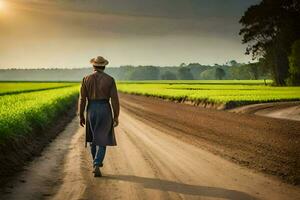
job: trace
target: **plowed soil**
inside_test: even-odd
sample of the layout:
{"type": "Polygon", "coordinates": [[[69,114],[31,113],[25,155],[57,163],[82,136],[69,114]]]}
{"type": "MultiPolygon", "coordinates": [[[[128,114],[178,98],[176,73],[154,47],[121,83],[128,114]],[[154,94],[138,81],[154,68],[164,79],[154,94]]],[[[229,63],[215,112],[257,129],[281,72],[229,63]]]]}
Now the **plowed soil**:
{"type": "Polygon", "coordinates": [[[205,148],[209,151],[243,165],[254,169],[278,176],[291,183],[300,184],[300,122],[282,119],[276,119],[245,113],[232,113],[225,111],[205,108],[162,100],[157,98],[140,96],[135,95],[121,94],[122,106],[143,121],[153,126],[185,141],[191,142],[195,145],[201,148],[205,148]]]}

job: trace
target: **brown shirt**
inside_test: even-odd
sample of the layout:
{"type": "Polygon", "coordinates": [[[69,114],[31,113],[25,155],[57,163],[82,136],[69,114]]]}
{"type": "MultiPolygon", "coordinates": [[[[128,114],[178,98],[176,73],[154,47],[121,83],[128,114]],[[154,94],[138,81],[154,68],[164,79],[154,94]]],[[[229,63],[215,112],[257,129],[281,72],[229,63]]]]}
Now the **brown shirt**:
{"type": "Polygon", "coordinates": [[[115,81],[112,77],[102,71],[95,71],[94,73],[87,76],[82,79],[81,85],[79,101],[79,113],[80,117],[83,117],[86,104],[86,101],[90,99],[92,100],[97,99],[111,99],[112,109],[113,107],[114,118],[117,119],[119,115],[119,109],[120,111],[118,95],[115,81]]]}

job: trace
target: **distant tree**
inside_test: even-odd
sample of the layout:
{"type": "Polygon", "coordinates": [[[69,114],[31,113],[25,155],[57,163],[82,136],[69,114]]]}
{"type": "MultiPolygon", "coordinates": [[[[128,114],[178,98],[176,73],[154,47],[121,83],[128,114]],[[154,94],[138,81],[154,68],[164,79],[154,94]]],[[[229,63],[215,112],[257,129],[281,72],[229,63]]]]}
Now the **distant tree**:
{"type": "Polygon", "coordinates": [[[200,78],[203,80],[214,80],[215,78],[215,69],[212,67],[210,67],[210,68],[200,73],[200,78]]]}
{"type": "Polygon", "coordinates": [[[196,63],[191,63],[186,66],[190,69],[190,71],[192,74],[194,79],[201,79],[200,75],[201,73],[202,72],[208,69],[211,66],[200,65],[202,64],[196,63]]]}
{"type": "Polygon", "coordinates": [[[293,44],[292,49],[291,55],[289,57],[289,71],[290,75],[287,81],[289,85],[300,85],[300,39],[293,44]]]}
{"type": "Polygon", "coordinates": [[[238,64],[238,62],[234,60],[230,60],[232,61],[229,61],[230,66],[237,66],[238,64]]]}
{"type": "Polygon", "coordinates": [[[250,74],[251,78],[252,79],[257,80],[259,77],[259,64],[257,63],[250,63],[246,65],[247,68],[250,74]]]}
{"type": "Polygon", "coordinates": [[[215,75],[216,79],[221,80],[225,77],[225,71],[223,69],[218,67],[218,68],[215,69],[215,75]]]}
{"type": "Polygon", "coordinates": [[[187,66],[186,63],[182,63],[181,62],[180,67],[186,67],[187,66]]]}
{"type": "Polygon", "coordinates": [[[161,75],[161,79],[164,80],[176,80],[177,79],[176,74],[173,73],[169,71],[166,71],[165,73],[161,75]]]}
{"type": "Polygon", "coordinates": [[[130,76],[130,80],[158,80],[159,78],[159,74],[160,72],[158,67],[150,66],[139,66],[134,68],[130,76]]]}
{"type": "Polygon", "coordinates": [[[260,74],[260,77],[266,78],[270,79],[271,78],[270,75],[271,71],[270,73],[270,68],[268,67],[267,60],[264,58],[260,58],[258,62],[260,74]]]}
{"type": "Polygon", "coordinates": [[[254,60],[255,59],[263,57],[267,60],[268,67],[272,70],[273,79],[277,85],[285,85],[285,79],[287,78],[289,65],[288,56],[291,50],[291,46],[296,40],[300,39],[300,0],[262,0],[258,5],[254,5],[249,8],[241,19],[240,22],[243,27],[240,32],[243,37],[243,43],[249,44],[246,50],[246,54],[251,54],[254,60]]]}
{"type": "Polygon", "coordinates": [[[250,69],[249,64],[240,64],[240,66],[236,67],[230,66],[227,71],[227,75],[228,79],[237,80],[245,80],[254,79],[254,75],[252,73],[250,69]]]}
{"type": "MultiPolygon", "coordinates": [[[[130,80],[131,78],[131,74],[134,72],[135,68],[135,67],[128,65],[124,66],[121,66],[120,69],[117,74],[117,79],[122,80],[130,80]]],[[[111,68],[107,68],[108,71],[111,68]]]]}
{"type": "Polygon", "coordinates": [[[177,75],[178,77],[178,79],[183,80],[193,80],[194,78],[191,72],[190,73],[190,68],[186,67],[179,67],[177,75]]]}

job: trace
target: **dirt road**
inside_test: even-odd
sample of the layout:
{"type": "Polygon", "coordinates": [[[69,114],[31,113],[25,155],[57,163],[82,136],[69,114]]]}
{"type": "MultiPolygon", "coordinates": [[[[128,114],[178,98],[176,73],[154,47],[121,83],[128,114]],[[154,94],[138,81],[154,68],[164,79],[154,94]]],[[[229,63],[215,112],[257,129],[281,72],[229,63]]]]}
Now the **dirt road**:
{"type": "MultiPolygon", "coordinates": [[[[282,182],[275,178],[258,173],[224,159],[201,148],[186,139],[175,137],[169,133],[155,127],[152,122],[147,119],[142,120],[129,109],[129,103],[134,103],[132,99],[123,96],[120,120],[120,125],[116,130],[118,147],[109,147],[102,170],[104,177],[95,179],[92,175],[91,159],[88,148],[84,148],[84,129],[79,127],[77,119],[74,119],[49,147],[45,149],[44,153],[27,167],[20,177],[10,184],[5,195],[0,199],[86,199],[138,199],[218,199],[246,200],[251,199],[284,199],[295,200],[300,198],[300,188],[282,182]]],[[[142,102],[138,106],[144,107],[146,103],[142,102]]]]}

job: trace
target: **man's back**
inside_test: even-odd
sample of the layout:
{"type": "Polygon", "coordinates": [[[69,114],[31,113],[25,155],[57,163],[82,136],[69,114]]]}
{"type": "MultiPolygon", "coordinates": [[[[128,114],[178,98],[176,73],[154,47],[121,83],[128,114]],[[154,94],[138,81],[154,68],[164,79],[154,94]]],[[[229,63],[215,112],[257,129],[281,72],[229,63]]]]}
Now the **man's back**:
{"type": "Polygon", "coordinates": [[[79,114],[83,119],[86,104],[86,100],[105,99],[109,100],[110,98],[113,110],[115,120],[117,121],[119,114],[119,102],[116,85],[115,80],[110,76],[102,71],[95,71],[95,72],[83,78],[80,91],[79,104],[79,114]]]}
{"type": "Polygon", "coordinates": [[[84,76],[83,83],[82,83],[85,88],[84,87],[85,96],[89,99],[108,99],[111,97],[111,93],[115,82],[113,78],[104,72],[95,72],[91,74],[85,77],[84,76]]]}

